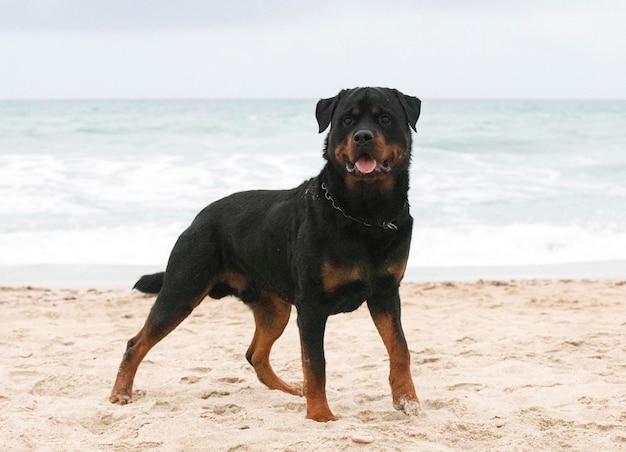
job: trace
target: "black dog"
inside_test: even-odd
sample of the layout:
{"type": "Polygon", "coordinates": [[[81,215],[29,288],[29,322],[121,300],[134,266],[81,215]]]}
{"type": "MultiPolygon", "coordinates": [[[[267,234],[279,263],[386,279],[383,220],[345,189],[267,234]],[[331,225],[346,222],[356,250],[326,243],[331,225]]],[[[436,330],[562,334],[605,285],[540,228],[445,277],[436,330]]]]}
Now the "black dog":
{"type": "Polygon", "coordinates": [[[159,294],[142,329],[128,342],[110,398],[113,403],[125,404],[130,401],[134,377],[141,361],[152,347],[181,323],[208,294],[213,299],[235,294],[253,310],[256,328],[246,356],[261,382],[271,388],[306,397],[307,417],[319,422],[336,419],[328,405],[325,388],[324,330],[329,315],[356,310],[365,301],[390,357],[390,383],[394,407],[409,414],[419,413],[419,406],[410,371],[410,356],[401,325],[399,287],[407,263],[413,222],[407,200],[411,143],[410,127],[414,130],[420,111],[420,100],[388,88],[355,88],[318,102],[316,112],[320,134],[331,124],[323,153],[327,162],[319,175],[290,190],[252,191],[233,194],[206,207],[180,237],[173,249],[165,272],[143,276],[134,287],[141,291],[159,294]],[[296,307],[301,342],[304,383],[302,390],[285,382],[275,374],[269,362],[270,348],[286,327],[292,304],[296,307]]]}

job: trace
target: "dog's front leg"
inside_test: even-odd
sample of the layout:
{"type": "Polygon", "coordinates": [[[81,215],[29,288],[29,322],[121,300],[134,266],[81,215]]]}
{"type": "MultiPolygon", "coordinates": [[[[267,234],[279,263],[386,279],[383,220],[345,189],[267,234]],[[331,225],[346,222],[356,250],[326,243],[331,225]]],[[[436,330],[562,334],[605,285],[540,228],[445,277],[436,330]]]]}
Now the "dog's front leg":
{"type": "Polygon", "coordinates": [[[411,375],[410,364],[410,355],[402,327],[400,315],[400,299],[397,286],[386,290],[378,290],[368,301],[368,306],[373,320],[387,350],[390,360],[389,381],[391,388],[394,409],[400,410],[409,415],[420,415],[421,411],[411,375]]]}
{"type": "Polygon", "coordinates": [[[326,395],[325,379],[324,333],[328,315],[305,304],[298,307],[298,324],[300,335],[304,379],[303,392],[306,399],[307,418],[320,422],[326,422],[336,419],[329,407],[326,395]]]}

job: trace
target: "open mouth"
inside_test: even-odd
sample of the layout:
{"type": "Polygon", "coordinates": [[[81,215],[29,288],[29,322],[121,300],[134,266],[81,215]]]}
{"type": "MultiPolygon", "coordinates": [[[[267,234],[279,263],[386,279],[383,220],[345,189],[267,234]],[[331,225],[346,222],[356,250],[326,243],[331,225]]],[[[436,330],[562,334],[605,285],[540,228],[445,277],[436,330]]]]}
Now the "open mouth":
{"type": "Polygon", "coordinates": [[[379,162],[366,154],[362,154],[354,163],[350,162],[346,162],[346,170],[350,173],[358,173],[366,175],[371,174],[375,172],[381,172],[386,173],[391,170],[391,163],[387,160],[379,162]]]}

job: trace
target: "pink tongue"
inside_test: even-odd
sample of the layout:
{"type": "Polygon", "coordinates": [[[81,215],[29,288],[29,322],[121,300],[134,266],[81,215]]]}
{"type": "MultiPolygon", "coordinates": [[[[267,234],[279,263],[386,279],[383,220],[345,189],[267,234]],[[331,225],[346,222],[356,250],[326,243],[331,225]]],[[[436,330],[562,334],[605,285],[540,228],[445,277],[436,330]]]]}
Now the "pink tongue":
{"type": "Polygon", "coordinates": [[[377,165],[375,160],[366,155],[363,155],[357,160],[355,164],[360,173],[368,174],[374,171],[377,165]]]}

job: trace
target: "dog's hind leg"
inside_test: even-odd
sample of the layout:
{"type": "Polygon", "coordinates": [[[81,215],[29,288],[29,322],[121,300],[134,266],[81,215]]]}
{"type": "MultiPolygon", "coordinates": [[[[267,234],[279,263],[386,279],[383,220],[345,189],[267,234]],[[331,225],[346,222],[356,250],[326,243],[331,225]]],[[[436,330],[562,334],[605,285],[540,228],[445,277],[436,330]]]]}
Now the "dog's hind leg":
{"type": "Polygon", "coordinates": [[[259,380],[269,388],[283,391],[295,395],[302,396],[301,388],[287,383],[277,376],[270,365],[269,358],[272,345],[282,334],[289,320],[291,309],[291,305],[274,294],[267,292],[262,292],[259,300],[251,304],[255,322],[255,332],[245,357],[255,370],[259,380]]]}
{"type": "Polygon", "coordinates": [[[130,402],[134,378],[139,365],[150,349],[166,336],[180,324],[205,297],[207,289],[191,297],[180,294],[173,294],[171,290],[167,291],[165,287],[158,296],[149,314],[143,327],[136,336],[129,340],[119,368],[115,383],[109,399],[112,403],[125,404],[130,402]]]}
{"type": "Polygon", "coordinates": [[[109,400],[113,403],[126,404],[131,400],[134,377],[141,362],[149,350],[179,325],[205,297],[211,288],[217,269],[217,265],[209,247],[198,246],[199,242],[193,240],[193,235],[186,237],[184,233],[175,246],[169,261],[161,290],[147,318],[143,327],[138,334],[128,341],[109,400]]]}

